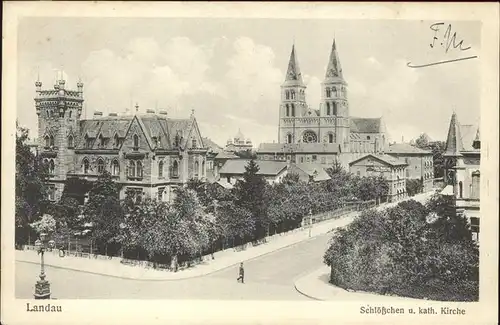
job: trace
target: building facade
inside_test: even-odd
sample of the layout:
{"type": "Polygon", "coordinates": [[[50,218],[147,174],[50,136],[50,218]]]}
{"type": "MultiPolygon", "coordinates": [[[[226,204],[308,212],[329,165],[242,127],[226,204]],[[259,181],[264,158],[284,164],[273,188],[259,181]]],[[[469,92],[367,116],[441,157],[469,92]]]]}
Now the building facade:
{"type": "Polygon", "coordinates": [[[251,140],[249,138],[245,138],[240,129],[239,128],[238,132],[233,139],[229,139],[226,144],[225,151],[230,152],[238,152],[242,151],[251,150],[253,149],[253,145],[251,140]]]}
{"type": "Polygon", "coordinates": [[[406,187],[406,172],[408,164],[392,156],[385,154],[368,154],[349,163],[350,167],[350,172],[360,177],[377,176],[382,176],[387,181],[389,188],[389,192],[387,198],[389,202],[395,202],[406,197],[407,196],[406,187]]]}
{"type": "Polygon", "coordinates": [[[134,115],[121,116],[111,113],[106,116],[96,110],[92,119],[82,119],[83,97],[83,83],[79,82],[76,91],[65,89],[65,80],[57,80],[54,89],[42,90],[42,82],[36,81],[36,89],[35,106],[38,117],[39,153],[48,165],[50,177],[49,182],[51,200],[58,200],[62,193],[65,181],[68,177],[73,177],[96,180],[99,174],[109,171],[116,182],[123,186],[119,198],[124,198],[127,193],[137,197],[148,196],[162,200],[171,200],[174,189],[192,178],[205,179],[207,154],[193,111],[191,117],[186,119],[172,119],[167,117],[167,113],[163,111],[158,114],[149,109],[145,114],[138,113],[138,105],[134,115]]]}
{"type": "Polygon", "coordinates": [[[320,108],[312,108],[307,104],[306,95],[306,86],[303,81],[295,48],[293,45],[284,82],[281,86],[278,129],[278,143],[267,143],[261,144],[257,152],[259,159],[268,159],[270,155],[282,155],[288,151],[293,162],[293,158],[301,153],[310,154],[310,162],[316,162],[311,155],[319,156],[319,162],[327,166],[334,156],[344,167],[348,168],[348,164],[352,159],[366,154],[384,152],[387,140],[387,132],[382,118],[355,118],[350,116],[350,109],[348,99],[348,85],[344,78],[336,45],[335,39],[332,45],[324,79],[321,85],[320,108]],[[321,144],[325,144],[321,152],[317,151],[321,144]],[[306,149],[311,146],[315,149],[306,149]]]}
{"type": "Polygon", "coordinates": [[[397,144],[393,144],[388,146],[386,153],[407,163],[405,179],[417,179],[422,181],[423,189],[424,192],[431,191],[433,188],[434,171],[433,160],[433,155],[431,151],[423,150],[407,143],[401,143],[397,144]]]}
{"type": "Polygon", "coordinates": [[[453,112],[450,122],[445,151],[443,155],[445,162],[445,173],[444,180],[447,186],[441,193],[445,195],[453,195],[455,198],[455,206],[457,213],[465,215],[470,222],[474,238],[479,241],[480,207],[480,134],[479,127],[472,125],[461,125],[456,114],[453,112]]]}
{"type": "MultiPolygon", "coordinates": [[[[288,163],[279,161],[256,161],[259,168],[257,175],[263,176],[267,183],[272,185],[272,184],[280,182],[288,174],[288,163]]],[[[225,162],[219,172],[220,178],[220,182],[235,185],[238,180],[242,180],[245,169],[249,162],[249,159],[232,159],[225,162]]]]}

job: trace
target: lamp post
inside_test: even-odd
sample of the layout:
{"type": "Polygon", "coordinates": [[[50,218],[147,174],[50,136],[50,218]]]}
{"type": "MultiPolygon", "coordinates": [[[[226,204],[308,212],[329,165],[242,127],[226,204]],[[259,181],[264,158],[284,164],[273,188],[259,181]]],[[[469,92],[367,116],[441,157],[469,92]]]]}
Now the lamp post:
{"type": "Polygon", "coordinates": [[[309,228],[309,237],[311,237],[312,221],[312,209],[311,211],[310,209],[308,218],[309,228]]]}
{"type": "Polygon", "coordinates": [[[36,240],[35,245],[39,254],[41,255],[41,271],[39,276],[40,278],[35,285],[35,289],[34,298],[37,299],[50,299],[51,292],[50,291],[50,283],[44,278],[46,277],[44,269],[44,253],[48,248],[52,249],[55,245],[54,240],[48,240],[46,233],[40,233],[40,239],[36,240]]]}

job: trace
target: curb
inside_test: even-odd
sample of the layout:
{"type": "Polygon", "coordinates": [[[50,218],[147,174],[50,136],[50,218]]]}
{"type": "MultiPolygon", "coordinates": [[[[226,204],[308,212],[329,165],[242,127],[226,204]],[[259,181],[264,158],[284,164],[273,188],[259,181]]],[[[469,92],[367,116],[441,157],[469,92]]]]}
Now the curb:
{"type": "MultiPolygon", "coordinates": [[[[101,273],[78,269],[70,267],[61,266],[57,266],[50,264],[45,263],[46,266],[48,266],[59,269],[63,269],[75,271],[83,273],[98,275],[108,277],[123,279],[128,280],[143,281],[154,282],[179,281],[202,277],[233,267],[244,261],[244,262],[249,261],[268,255],[299,244],[304,243],[309,241],[320,237],[329,235],[329,233],[319,234],[310,238],[284,246],[272,251],[268,252],[249,258],[242,260],[227,266],[225,266],[219,269],[207,272],[207,273],[179,278],[173,279],[146,279],[127,276],[121,276],[101,273]]],[[[31,261],[15,260],[18,262],[38,265],[40,263],[31,261]]]]}

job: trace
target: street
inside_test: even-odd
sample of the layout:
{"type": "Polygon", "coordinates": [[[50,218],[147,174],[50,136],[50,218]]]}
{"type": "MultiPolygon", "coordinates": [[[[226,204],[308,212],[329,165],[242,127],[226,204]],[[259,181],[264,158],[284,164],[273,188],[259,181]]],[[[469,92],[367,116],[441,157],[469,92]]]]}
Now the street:
{"type": "MultiPolygon", "coordinates": [[[[201,277],[183,280],[169,281],[150,281],[132,280],[86,273],[46,266],[47,279],[51,284],[52,298],[61,299],[215,299],[238,300],[310,300],[295,290],[293,280],[322,266],[324,252],[331,234],[317,237],[245,262],[245,284],[237,283],[238,265],[201,277]]],[[[16,298],[29,299],[33,297],[33,289],[41,267],[35,264],[20,262],[16,262],[16,298]]]]}

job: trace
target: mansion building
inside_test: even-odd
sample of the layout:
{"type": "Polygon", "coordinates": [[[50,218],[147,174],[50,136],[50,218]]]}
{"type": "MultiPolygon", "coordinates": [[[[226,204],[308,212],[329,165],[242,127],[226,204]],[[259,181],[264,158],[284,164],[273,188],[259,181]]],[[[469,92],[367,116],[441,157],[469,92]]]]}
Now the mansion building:
{"type": "Polygon", "coordinates": [[[158,115],[152,109],[143,114],[138,112],[139,108],[136,104],[136,115],[120,115],[113,113],[103,117],[102,112],[95,111],[92,119],[82,119],[83,95],[83,82],[77,82],[77,90],[66,89],[64,80],[57,80],[53,89],[42,90],[42,84],[39,80],[35,83],[36,89],[35,105],[38,118],[38,153],[49,166],[49,198],[56,201],[61,197],[66,178],[73,177],[96,181],[98,175],[106,171],[110,172],[114,180],[121,185],[120,198],[124,198],[127,193],[136,197],[145,195],[167,201],[171,199],[175,188],[185,183],[192,178],[205,179],[207,153],[193,112],[188,119],[175,119],[167,117],[167,112],[161,110],[158,115]]]}
{"type": "Polygon", "coordinates": [[[306,87],[303,81],[294,45],[292,48],[285,80],[281,87],[281,101],[279,109],[278,136],[278,143],[264,143],[259,146],[257,153],[259,159],[268,160],[289,160],[296,163],[318,163],[328,168],[336,160],[348,169],[350,161],[372,153],[376,154],[383,153],[387,145],[387,131],[382,118],[361,118],[351,117],[348,96],[348,85],[344,77],[334,39],[328,62],[324,79],[321,85],[321,100],[319,109],[308,106],[306,99],[306,87]]]}

